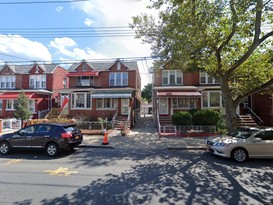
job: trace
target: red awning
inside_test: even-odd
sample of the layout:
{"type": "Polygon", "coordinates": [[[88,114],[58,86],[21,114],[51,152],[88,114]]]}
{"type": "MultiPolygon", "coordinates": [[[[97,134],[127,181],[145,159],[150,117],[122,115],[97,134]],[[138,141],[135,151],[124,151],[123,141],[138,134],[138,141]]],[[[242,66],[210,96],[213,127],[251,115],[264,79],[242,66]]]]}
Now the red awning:
{"type": "Polygon", "coordinates": [[[200,92],[194,91],[186,91],[182,92],[157,92],[157,96],[160,97],[197,97],[201,96],[200,92]]]}
{"type": "Polygon", "coordinates": [[[67,77],[71,77],[84,76],[99,76],[99,72],[98,71],[96,72],[69,72],[67,75],[67,77]]]}
{"type": "MultiPolygon", "coordinates": [[[[18,97],[20,93],[18,92],[5,92],[7,93],[0,94],[0,99],[14,99],[18,98],[18,97]]],[[[24,93],[27,98],[31,98],[35,93],[31,92],[32,93],[24,93]]]]}

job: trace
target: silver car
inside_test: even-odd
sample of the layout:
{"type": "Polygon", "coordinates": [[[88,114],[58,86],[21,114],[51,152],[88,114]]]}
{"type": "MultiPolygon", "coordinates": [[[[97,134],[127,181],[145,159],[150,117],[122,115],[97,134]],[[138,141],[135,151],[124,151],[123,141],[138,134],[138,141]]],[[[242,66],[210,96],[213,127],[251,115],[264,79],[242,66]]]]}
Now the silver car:
{"type": "Polygon", "coordinates": [[[227,136],[209,137],[206,141],[206,145],[208,150],[212,153],[216,155],[228,158],[231,158],[238,162],[245,162],[249,158],[273,158],[273,128],[261,129],[254,128],[250,128],[245,130],[239,131],[237,135],[233,136],[227,136]]]}

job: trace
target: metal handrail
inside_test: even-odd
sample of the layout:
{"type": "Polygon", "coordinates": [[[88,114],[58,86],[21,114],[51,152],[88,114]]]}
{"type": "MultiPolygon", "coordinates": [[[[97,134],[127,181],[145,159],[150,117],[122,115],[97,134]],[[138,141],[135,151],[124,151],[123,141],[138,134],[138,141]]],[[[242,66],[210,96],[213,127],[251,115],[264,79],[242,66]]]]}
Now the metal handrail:
{"type": "Polygon", "coordinates": [[[240,121],[244,123],[245,121],[244,120],[238,112],[236,112],[237,117],[241,120],[240,121]]]}
{"type": "Polygon", "coordinates": [[[246,108],[250,113],[252,115],[257,119],[258,119],[259,122],[263,124],[264,123],[262,119],[258,116],[257,115],[250,107],[246,107],[246,108]]]}

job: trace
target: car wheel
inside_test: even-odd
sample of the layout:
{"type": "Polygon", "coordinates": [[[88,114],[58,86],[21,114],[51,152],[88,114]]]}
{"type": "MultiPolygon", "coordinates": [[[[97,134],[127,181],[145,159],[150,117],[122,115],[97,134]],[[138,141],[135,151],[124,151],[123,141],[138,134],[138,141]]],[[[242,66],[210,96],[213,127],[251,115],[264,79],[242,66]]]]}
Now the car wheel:
{"type": "Polygon", "coordinates": [[[245,162],[248,158],[248,153],[245,149],[241,148],[237,148],[233,150],[231,154],[232,159],[238,162],[245,162]]]}
{"type": "Polygon", "coordinates": [[[0,144],[0,153],[4,155],[9,154],[11,150],[11,147],[9,143],[7,142],[3,142],[1,143],[0,144]]]}
{"type": "Polygon", "coordinates": [[[47,155],[52,157],[57,156],[59,152],[59,148],[57,144],[55,143],[49,143],[46,147],[46,151],[47,155]]]}

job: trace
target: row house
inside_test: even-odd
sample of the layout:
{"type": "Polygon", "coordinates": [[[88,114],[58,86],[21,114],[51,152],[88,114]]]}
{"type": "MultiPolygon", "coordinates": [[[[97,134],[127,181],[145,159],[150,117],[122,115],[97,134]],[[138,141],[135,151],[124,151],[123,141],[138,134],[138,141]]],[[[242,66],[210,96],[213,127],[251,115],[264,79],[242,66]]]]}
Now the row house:
{"type": "Polygon", "coordinates": [[[40,64],[34,63],[30,65],[11,65],[7,64],[3,65],[0,69],[0,117],[4,119],[7,118],[13,118],[14,109],[14,105],[20,93],[24,92],[25,96],[29,99],[28,109],[33,113],[32,119],[44,117],[49,110],[53,107],[56,106],[58,95],[59,90],[64,88],[64,84],[67,80],[66,79],[67,69],[55,64],[40,64]]]}
{"type": "Polygon", "coordinates": [[[153,101],[154,117],[157,120],[158,117],[163,121],[170,123],[172,114],[178,111],[188,111],[194,109],[203,109],[207,108],[219,110],[222,109],[222,105],[221,92],[219,84],[214,78],[210,77],[207,73],[203,72],[198,72],[184,73],[180,70],[171,70],[164,66],[154,72],[153,87],[153,101]]]}
{"type": "Polygon", "coordinates": [[[140,107],[141,87],[141,81],[137,63],[136,61],[123,61],[118,59],[110,62],[106,61],[100,62],[87,62],[85,59],[78,63],[74,63],[69,67],[67,77],[69,80],[69,86],[67,89],[63,89],[60,94],[60,106],[62,111],[62,115],[69,115],[75,118],[84,118],[95,122],[99,118],[112,120],[114,115],[116,115],[124,119],[131,115],[131,121],[139,111],[140,107]]]}
{"type": "MultiPolygon", "coordinates": [[[[221,111],[224,115],[224,109],[222,103],[221,89],[219,83],[205,72],[188,72],[184,73],[180,70],[170,70],[167,66],[163,66],[154,72],[153,85],[153,100],[154,118],[156,122],[161,122],[161,124],[171,124],[171,117],[174,112],[179,111],[188,111],[194,109],[212,109],[221,111]]],[[[242,100],[241,104],[237,107],[238,121],[242,125],[250,124],[248,125],[256,125],[273,126],[273,98],[269,95],[254,94],[242,100]]]]}

